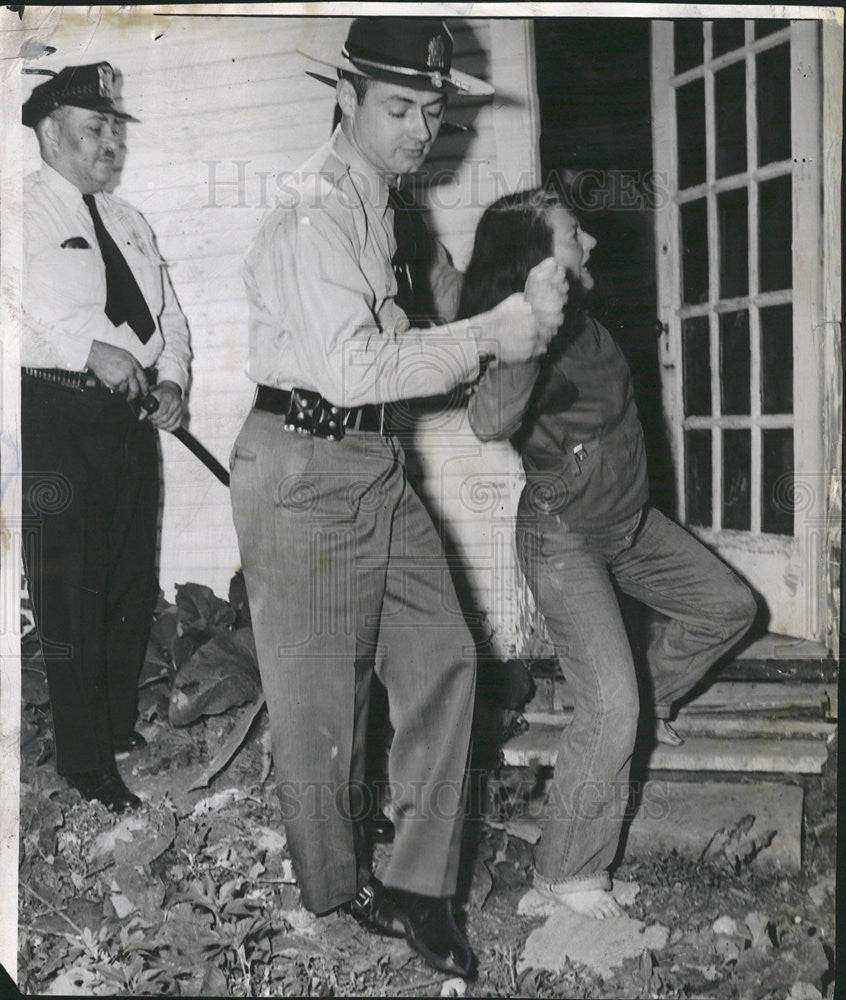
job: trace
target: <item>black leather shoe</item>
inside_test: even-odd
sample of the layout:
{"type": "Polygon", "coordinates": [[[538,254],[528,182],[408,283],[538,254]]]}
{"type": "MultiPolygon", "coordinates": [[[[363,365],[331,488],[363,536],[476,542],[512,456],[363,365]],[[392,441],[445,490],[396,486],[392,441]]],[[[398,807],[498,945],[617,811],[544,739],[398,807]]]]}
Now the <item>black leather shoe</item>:
{"type": "Polygon", "coordinates": [[[81,794],[86,800],[97,800],[107,807],[115,812],[122,812],[129,808],[138,808],[141,804],[141,800],[127,788],[118,772],[104,771],[89,771],[66,776],[67,782],[81,794]]]}
{"type": "Polygon", "coordinates": [[[392,937],[405,937],[407,943],[431,965],[440,971],[466,978],[475,976],[477,961],[466,937],[455,921],[451,899],[436,898],[384,887],[376,879],[361,889],[354,900],[346,907],[351,916],[369,930],[392,937]]]}
{"type": "Polygon", "coordinates": [[[374,815],[367,817],[364,821],[364,826],[366,834],[370,842],[384,844],[393,842],[395,834],[394,823],[381,811],[374,815]]]}
{"type": "Polygon", "coordinates": [[[340,907],[366,929],[383,935],[400,938],[407,936],[404,924],[396,919],[385,888],[378,879],[374,878],[370,882],[359,889],[354,899],[340,907]]]}
{"type": "Polygon", "coordinates": [[[113,749],[116,754],[125,754],[142,748],[146,746],[147,742],[144,736],[137,732],[133,731],[128,734],[120,736],[114,736],[112,740],[113,749]]]}

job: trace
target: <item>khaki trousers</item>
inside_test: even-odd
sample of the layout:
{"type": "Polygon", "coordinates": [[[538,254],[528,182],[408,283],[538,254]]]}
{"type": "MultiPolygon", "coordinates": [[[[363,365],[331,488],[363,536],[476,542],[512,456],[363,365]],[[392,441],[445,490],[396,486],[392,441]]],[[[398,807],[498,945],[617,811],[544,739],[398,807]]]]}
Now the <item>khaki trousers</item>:
{"type": "Polygon", "coordinates": [[[327,912],[354,897],[367,865],[359,818],[366,812],[365,743],[370,685],[374,670],[387,690],[394,737],[388,762],[396,834],[391,857],[381,877],[388,886],[437,897],[452,896],[456,882],[475,678],[474,648],[458,604],[439,537],[419,499],[406,482],[402,451],[395,439],[370,432],[349,432],[340,443],[284,431],[284,418],[254,409],[248,416],[231,455],[232,503],[271,727],[273,752],[287,837],[304,904],[314,912],[327,912]]]}

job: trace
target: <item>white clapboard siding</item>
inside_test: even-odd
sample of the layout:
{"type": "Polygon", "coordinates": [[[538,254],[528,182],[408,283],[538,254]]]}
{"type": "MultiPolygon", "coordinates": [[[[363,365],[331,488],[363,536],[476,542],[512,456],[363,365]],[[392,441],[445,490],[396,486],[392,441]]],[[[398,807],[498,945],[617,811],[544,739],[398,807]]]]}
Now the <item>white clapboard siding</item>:
{"type": "MultiPolygon", "coordinates": [[[[125,152],[116,193],[140,209],[153,227],[191,330],[194,355],[189,428],[225,464],[254,389],[244,373],[247,357],[247,311],[241,274],[243,257],[266,209],[272,205],[285,176],[329,136],[334,105],[334,91],[304,74],[309,63],[295,50],[340,47],[350,21],[346,18],[192,17],[158,16],[149,8],[26,8],[15,37],[54,46],[57,52],[26,64],[53,69],[106,59],[116,68],[123,105],[141,121],[127,126],[125,152]]],[[[505,191],[535,181],[537,173],[537,117],[530,26],[522,20],[463,21],[451,20],[458,67],[493,81],[504,99],[492,105],[467,104],[449,109],[454,121],[473,125],[471,134],[441,136],[428,165],[428,176],[440,181],[430,192],[431,222],[460,265],[467,263],[476,222],[485,205],[505,191]]],[[[476,561],[475,586],[499,633],[511,631],[515,622],[510,524],[498,527],[493,548],[489,516],[467,506],[468,489],[482,476],[515,477],[515,461],[507,446],[485,446],[437,428],[420,433],[428,476],[428,490],[459,538],[459,547],[476,561]],[[466,443],[459,461],[451,450],[460,439],[466,443]]],[[[159,580],[169,596],[175,584],[195,579],[223,595],[239,562],[227,491],[176,440],[162,435],[165,491],[159,580]]],[[[24,137],[24,168],[35,169],[39,161],[34,138],[24,137]]]]}

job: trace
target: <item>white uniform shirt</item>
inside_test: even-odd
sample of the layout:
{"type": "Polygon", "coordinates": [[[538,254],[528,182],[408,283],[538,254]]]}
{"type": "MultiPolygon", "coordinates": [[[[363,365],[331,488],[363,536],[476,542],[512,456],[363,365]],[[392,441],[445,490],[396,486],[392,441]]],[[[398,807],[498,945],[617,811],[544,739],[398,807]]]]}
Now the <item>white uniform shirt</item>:
{"type": "Polygon", "coordinates": [[[138,211],[119,198],[101,191],[94,198],[104,224],[126,260],[150,309],[156,328],[145,345],[126,322],[115,327],[105,314],[106,292],[105,266],[90,213],[78,188],[47,164],[24,180],[23,225],[24,244],[22,366],[84,371],[93,339],[128,350],[144,368],[157,366],[159,382],[172,381],[186,390],[190,357],[188,326],[177,302],[164,262],[156,247],[154,233],[138,211]],[[88,246],[69,246],[67,241],[88,246]]]}

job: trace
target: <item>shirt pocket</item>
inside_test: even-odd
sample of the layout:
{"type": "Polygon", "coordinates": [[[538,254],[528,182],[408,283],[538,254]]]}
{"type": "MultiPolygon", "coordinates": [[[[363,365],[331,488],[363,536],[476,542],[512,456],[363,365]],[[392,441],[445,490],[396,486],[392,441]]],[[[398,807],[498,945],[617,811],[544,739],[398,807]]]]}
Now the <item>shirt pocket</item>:
{"type": "Polygon", "coordinates": [[[105,268],[98,248],[84,248],[57,247],[39,255],[32,265],[43,269],[42,273],[49,277],[50,285],[55,289],[57,297],[69,298],[73,301],[82,303],[95,301],[100,298],[105,287],[105,268]]]}

